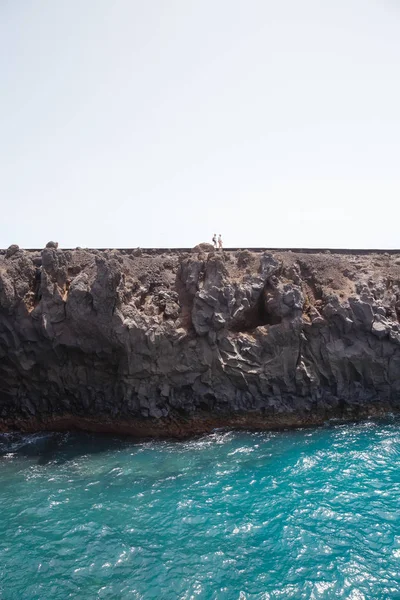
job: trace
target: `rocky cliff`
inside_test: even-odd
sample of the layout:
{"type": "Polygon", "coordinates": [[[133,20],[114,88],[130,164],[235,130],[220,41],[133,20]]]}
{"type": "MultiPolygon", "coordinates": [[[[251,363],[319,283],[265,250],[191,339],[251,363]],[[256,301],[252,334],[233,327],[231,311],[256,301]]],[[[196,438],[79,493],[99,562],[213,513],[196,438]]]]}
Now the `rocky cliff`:
{"type": "Polygon", "coordinates": [[[24,251],[15,246],[0,253],[0,431],[74,428],[157,436],[194,434],[220,427],[274,428],[318,424],[330,418],[350,419],[399,409],[400,403],[400,255],[378,254],[359,255],[326,253],[270,252],[215,252],[207,245],[200,245],[190,252],[168,252],[76,250],[64,252],[51,243],[41,252],[24,251]]]}

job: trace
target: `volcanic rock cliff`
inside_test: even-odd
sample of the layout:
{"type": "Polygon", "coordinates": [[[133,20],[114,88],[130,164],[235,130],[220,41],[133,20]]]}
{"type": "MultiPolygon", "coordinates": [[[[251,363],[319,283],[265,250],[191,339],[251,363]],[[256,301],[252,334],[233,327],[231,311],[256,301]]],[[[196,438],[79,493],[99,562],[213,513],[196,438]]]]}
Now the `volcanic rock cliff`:
{"type": "Polygon", "coordinates": [[[224,426],[262,428],[274,428],[321,423],[332,417],[347,419],[395,410],[400,407],[400,255],[279,252],[215,252],[205,243],[188,252],[61,250],[51,243],[41,252],[23,251],[14,246],[0,254],[0,431],[73,428],[131,433],[139,435],[186,435],[224,426]]]}

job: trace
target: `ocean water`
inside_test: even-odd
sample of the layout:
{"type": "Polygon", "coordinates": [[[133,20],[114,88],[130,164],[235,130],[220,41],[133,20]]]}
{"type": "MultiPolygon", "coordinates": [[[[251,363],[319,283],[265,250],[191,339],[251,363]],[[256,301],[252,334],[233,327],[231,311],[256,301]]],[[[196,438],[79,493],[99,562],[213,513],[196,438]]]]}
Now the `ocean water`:
{"type": "Polygon", "coordinates": [[[392,421],[330,426],[318,429],[276,433],[249,433],[217,432],[193,441],[135,443],[129,440],[70,434],[0,435],[0,598],[8,600],[123,599],[229,599],[400,599],[400,422],[392,421]]]}

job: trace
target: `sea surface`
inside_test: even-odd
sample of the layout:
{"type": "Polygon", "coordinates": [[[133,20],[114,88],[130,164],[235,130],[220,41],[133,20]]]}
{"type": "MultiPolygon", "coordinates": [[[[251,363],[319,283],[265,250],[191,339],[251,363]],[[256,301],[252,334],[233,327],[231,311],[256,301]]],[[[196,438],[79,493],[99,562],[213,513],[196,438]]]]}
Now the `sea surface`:
{"type": "Polygon", "coordinates": [[[241,433],[218,431],[202,438],[183,442],[133,442],[129,440],[73,434],[0,435],[0,598],[5,600],[126,599],[198,600],[295,599],[400,599],[400,422],[394,419],[278,433],[241,433]]]}

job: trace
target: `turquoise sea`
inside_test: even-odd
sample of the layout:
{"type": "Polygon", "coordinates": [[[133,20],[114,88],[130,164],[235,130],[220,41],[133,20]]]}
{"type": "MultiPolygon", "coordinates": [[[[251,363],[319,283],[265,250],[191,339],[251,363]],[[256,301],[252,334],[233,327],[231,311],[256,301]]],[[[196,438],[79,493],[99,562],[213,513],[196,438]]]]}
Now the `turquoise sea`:
{"type": "Polygon", "coordinates": [[[239,433],[222,431],[186,442],[134,442],[130,440],[72,434],[0,435],[0,596],[1,600],[128,599],[203,600],[292,599],[400,599],[400,421],[396,420],[331,426],[318,429],[273,433],[239,433]]]}

